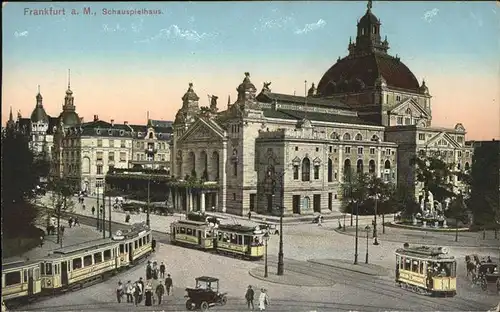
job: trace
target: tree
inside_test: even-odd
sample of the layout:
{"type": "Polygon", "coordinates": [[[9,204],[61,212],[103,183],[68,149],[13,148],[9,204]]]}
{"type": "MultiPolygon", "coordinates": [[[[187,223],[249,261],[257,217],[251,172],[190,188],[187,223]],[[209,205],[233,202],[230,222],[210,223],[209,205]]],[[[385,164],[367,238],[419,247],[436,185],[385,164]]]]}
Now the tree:
{"type": "Polygon", "coordinates": [[[359,208],[360,205],[364,204],[369,197],[369,187],[370,175],[361,173],[354,173],[352,170],[344,174],[344,181],[341,185],[342,196],[341,209],[343,211],[351,213],[351,218],[352,218],[353,207],[359,208]]]}
{"type": "Polygon", "coordinates": [[[455,240],[457,243],[458,239],[458,223],[459,221],[463,222],[466,220],[467,216],[467,207],[465,203],[463,195],[460,194],[455,197],[452,200],[447,210],[445,210],[445,215],[446,217],[455,219],[456,233],[455,240]]]}
{"type": "Polygon", "coordinates": [[[401,212],[404,219],[411,217],[420,211],[420,207],[416,201],[414,195],[411,190],[410,186],[406,184],[399,184],[392,188],[386,203],[386,205],[393,207],[392,212],[401,212]]]}
{"type": "Polygon", "coordinates": [[[425,202],[428,202],[429,191],[431,192],[436,200],[441,203],[448,198],[452,198],[456,195],[453,191],[453,185],[451,182],[451,178],[454,174],[452,172],[453,164],[446,163],[440,157],[426,156],[420,156],[413,159],[411,163],[415,165],[415,175],[417,181],[423,183],[424,193],[424,198],[425,202]]]}
{"type": "Polygon", "coordinates": [[[51,194],[49,199],[53,209],[52,213],[47,216],[54,215],[57,219],[57,243],[62,244],[62,239],[60,230],[61,226],[60,222],[62,217],[67,213],[73,211],[74,207],[74,203],[72,199],[74,192],[71,186],[70,182],[63,178],[54,178],[50,184],[51,194]]]}
{"type": "Polygon", "coordinates": [[[375,217],[374,234],[377,234],[376,229],[376,218],[377,214],[382,214],[382,224],[383,234],[385,234],[385,214],[394,212],[394,206],[392,205],[390,200],[392,195],[395,190],[395,185],[390,182],[386,182],[379,178],[373,175],[370,181],[370,193],[375,199],[375,206],[376,204],[375,213],[375,217]]]}
{"type": "Polygon", "coordinates": [[[1,159],[2,157],[2,181],[1,185],[2,197],[3,233],[6,237],[21,237],[33,229],[38,213],[38,211],[34,203],[35,195],[34,191],[39,181],[39,177],[34,169],[34,159],[33,154],[29,147],[29,143],[28,139],[24,134],[13,127],[8,127],[2,135],[1,159]]]}

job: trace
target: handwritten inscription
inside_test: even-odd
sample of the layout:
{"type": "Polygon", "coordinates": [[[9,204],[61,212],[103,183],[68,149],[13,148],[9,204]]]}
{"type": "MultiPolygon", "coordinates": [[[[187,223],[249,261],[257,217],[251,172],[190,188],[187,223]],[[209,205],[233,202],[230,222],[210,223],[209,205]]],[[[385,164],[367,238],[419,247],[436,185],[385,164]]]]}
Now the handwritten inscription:
{"type": "Polygon", "coordinates": [[[144,8],[140,9],[115,9],[105,8],[99,11],[95,11],[90,7],[85,7],[81,9],[71,9],[71,11],[64,8],[59,8],[47,7],[49,8],[38,9],[24,8],[24,15],[33,16],[50,16],[73,15],[77,15],[94,16],[98,14],[106,16],[140,16],[159,15],[163,14],[163,11],[159,9],[148,9],[144,8]]]}

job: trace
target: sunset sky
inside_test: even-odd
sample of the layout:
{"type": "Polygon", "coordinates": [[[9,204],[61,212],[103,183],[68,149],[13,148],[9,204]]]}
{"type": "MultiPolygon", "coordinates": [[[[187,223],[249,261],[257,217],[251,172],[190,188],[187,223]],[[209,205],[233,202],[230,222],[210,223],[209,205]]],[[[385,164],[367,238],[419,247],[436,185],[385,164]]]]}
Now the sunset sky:
{"type": "MultiPolygon", "coordinates": [[[[44,107],[50,116],[60,113],[67,86],[67,71],[71,68],[71,87],[74,93],[77,112],[88,122],[96,114],[103,120],[144,124],[149,110],[152,119],[173,120],[189,82],[193,82],[202,106],[208,105],[208,93],[219,96],[219,109],[226,109],[228,95],[234,101],[245,71],[250,72],[252,81],[260,91],[263,81],[271,81],[274,92],[302,95],[304,91],[304,80],[317,83],[327,69],[346,54],[350,36],[355,37],[357,20],[366,12],[366,2],[274,2],[222,2],[92,3],[52,3],[52,10],[65,9],[65,15],[42,16],[33,14],[35,9],[50,9],[50,3],[2,3],[3,30],[2,124],[6,122],[11,105],[15,114],[19,109],[23,117],[28,117],[35,106],[35,97],[40,84],[44,107]],[[103,9],[114,10],[149,9],[162,14],[144,15],[103,15],[103,9]],[[90,7],[91,15],[83,15],[83,7],[90,7]],[[72,15],[73,8],[80,15],[72,15]]],[[[494,2],[374,2],[372,11],[382,22],[381,36],[387,35],[392,55],[398,55],[420,80],[425,79],[433,98],[433,126],[453,127],[457,122],[463,123],[470,139],[500,139],[500,6],[494,2]]]]}

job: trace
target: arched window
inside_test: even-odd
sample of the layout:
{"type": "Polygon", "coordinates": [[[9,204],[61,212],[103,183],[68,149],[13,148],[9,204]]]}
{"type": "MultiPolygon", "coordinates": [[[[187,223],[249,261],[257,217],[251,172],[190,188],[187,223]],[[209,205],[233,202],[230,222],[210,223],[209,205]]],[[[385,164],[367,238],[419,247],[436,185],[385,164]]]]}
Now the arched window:
{"type": "Polygon", "coordinates": [[[82,161],[82,172],[85,174],[89,174],[90,172],[90,158],[88,157],[84,157],[82,161]]]}
{"type": "Polygon", "coordinates": [[[374,174],[376,171],[376,167],[375,162],[373,159],[369,161],[369,173],[374,174]]]}
{"type": "Polygon", "coordinates": [[[344,180],[346,181],[350,181],[351,175],[351,163],[350,159],[346,159],[344,162],[344,171],[343,169],[344,176],[344,180]]]}
{"type": "Polygon", "coordinates": [[[302,181],[310,181],[310,170],[311,168],[310,161],[307,157],[303,159],[302,164],[302,181]]]}
{"type": "Polygon", "coordinates": [[[191,177],[195,177],[197,176],[196,169],[196,157],[194,153],[194,152],[191,151],[189,154],[188,158],[189,170],[190,168],[189,173],[191,177]]]}
{"type": "Polygon", "coordinates": [[[151,131],[149,134],[149,139],[153,139],[153,134],[151,131]]]}
{"type": "Polygon", "coordinates": [[[310,200],[310,198],[306,196],[307,197],[304,197],[303,201],[303,205],[302,209],[305,210],[309,210],[310,200]]]}
{"type": "Polygon", "coordinates": [[[206,180],[204,181],[208,180],[208,159],[206,151],[202,151],[200,155],[201,165],[201,175],[202,173],[201,179],[206,180]]]}
{"type": "Polygon", "coordinates": [[[377,135],[373,135],[371,139],[371,141],[375,141],[375,142],[379,141],[379,137],[377,135]]]}
{"type": "Polygon", "coordinates": [[[363,173],[363,161],[362,159],[358,159],[357,164],[357,173],[363,173]]]}
{"type": "Polygon", "coordinates": [[[338,132],[333,132],[330,136],[330,138],[334,140],[338,140],[339,138],[338,134],[336,133],[338,132]]]}
{"type": "Polygon", "coordinates": [[[384,181],[389,181],[390,179],[391,164],[389,160],[386,160],[384,164],[384,181]]]}
{"type": "Polygon", "coordinates": [[[214,181],[218,181],[219,179],[219,153],[216,151],[214,151],[212,155],[212,163],[211,165],[213,172],[214,181]]]}
{"type": "Polygon", "coordinates": [[[331,159],[329,157],[328,162],[328,182],[333,182],[333,163],[331,159]]]}
{"type": "Polygon", "coordinates": [[[345,133],[343,136],[343,140],[346,141],[351,140],[351,137],[349,133],[345,133]]]}
{"type": "Polygon", "coordinates": [[[363,140],[362,135],[358,133],[355,137],[355,140],[358,141],[362,141],[363,140]]]}
{"type": "Polygon", "coordinates": [[[464,168],[467,172],[470,168],[469,162],[466,162],[465,164],[465,168],[464,168]]]}
{"type": "Polygon", "coordinates": [[[391,164],[389,160],[386,160],[384,165],[384,169],[391,169],[391,164]]]}

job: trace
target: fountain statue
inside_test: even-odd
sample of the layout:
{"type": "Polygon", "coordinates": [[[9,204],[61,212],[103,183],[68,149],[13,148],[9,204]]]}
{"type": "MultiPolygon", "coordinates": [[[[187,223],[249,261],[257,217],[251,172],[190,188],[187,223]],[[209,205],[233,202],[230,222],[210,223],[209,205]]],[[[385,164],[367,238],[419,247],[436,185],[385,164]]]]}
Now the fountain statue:
{"type": "Polygon", "coordinates": [[[429,209],[431,214],[435,215],[434,202],[434,200],[432,192],[428,191],[428,197],[429,209]]]}

